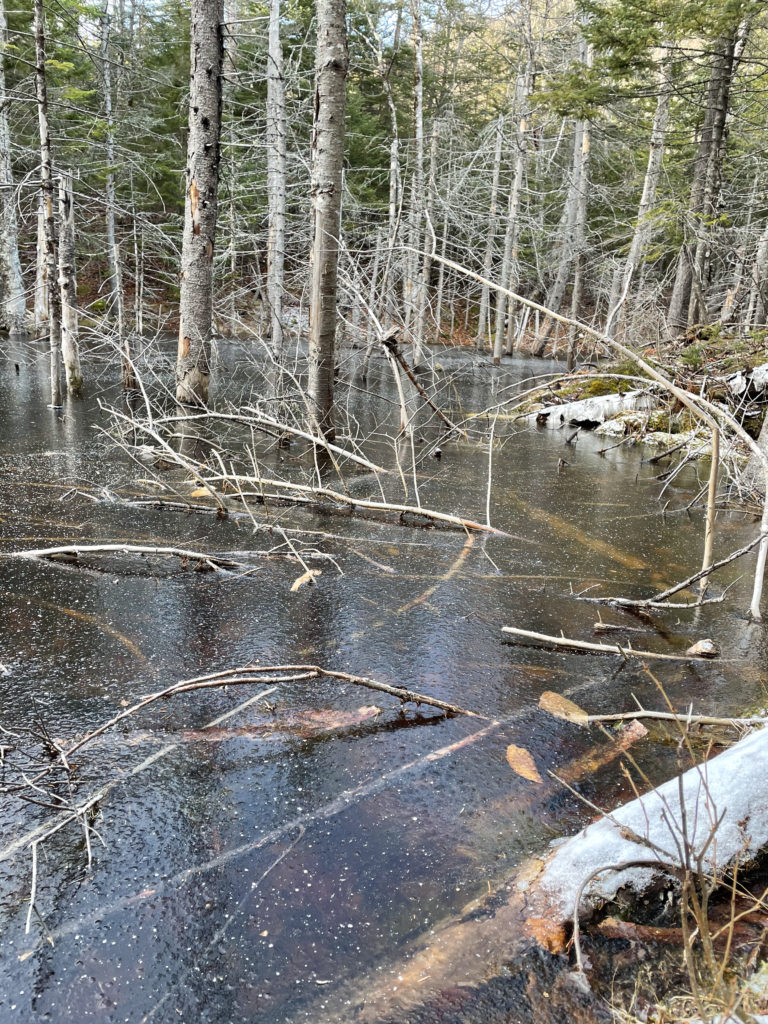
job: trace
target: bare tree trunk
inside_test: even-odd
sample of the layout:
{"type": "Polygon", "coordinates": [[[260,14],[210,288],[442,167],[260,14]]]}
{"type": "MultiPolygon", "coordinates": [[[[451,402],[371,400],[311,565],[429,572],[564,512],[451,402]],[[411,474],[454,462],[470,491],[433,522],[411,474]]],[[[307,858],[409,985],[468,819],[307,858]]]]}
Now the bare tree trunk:
{"type": "MultiPolygon", "coordinates": [[[[528,124],[529,117],[528,104],[533,72],[532,65],[529,61],[521,86],[520,112],[515,142],[516,150],[514,179],[508,202],[504,249],[500,276],[504,286],[515,292],[517,283],[517,262],[516,257],[519,234],[519,227],[521,200],[527,164],[528,124]]],[[[495,365],[499,364],[503,353],[508,302],[507,296],[503,293],[498,293],[496,303],[496,314],[494,336],[493,361],[495,365]]]]}
{"type": "MultiPolygon", "coordinates": [[[[504,116],[498,116],[496,127],[496,140],[492,173],[491,193],[490,198],[483,273],[484,277],[489,279],[492,273],[497,225],[497,208],[504,126],[504,116]]],[[[478,350],[482,351],[486,339],[490,339],[490,289],[488,285],[483,285],[481,297],[478,332],[476,341],[478,350]]]]}
{"type": "MultiPolygon", "coordinates": [[[[571,302],[571,318],[575,320],[579,318],[582,299],[587,241],[587,226],[590,177],[591,127],[589,120],[584,120],[581,126],[581,154],[576,202],[576,210],[574,230],[574,273],[571,302]]],[[[567,357],[567,367],[569,371],[574,367],[577,353],[578,341],[578,332],[572,324],[569,330],[567,357]]],[[[592,65],[592,48],[582,40],[582,60],[588,70],[592,65]]]]}
{"type": "Polygon", "coordinates": [[[238,243],[237,236],[237,215],[235,193],[235,185],[237,176],[235,126],[234,112],[232,109],[238,62],[238,27],[239,0],[225,0],[226,42],[226,72],[223,88],[223,104],[229,119],[227,135],[229,149],[228,192],[229,274],[227,289],[228,328],[229,332],[235,332],[237,328],[237,308],[236,295],[238,243]]]}
{"type": "MultiPolygon", "coordinates": [[[[435,120],[432,127],[432,135],[430,147],[429,177],[424,206],[424,218],[429,231],[426,248],[431,251],[436,240],[433,223],[434,201],[436,189],[436,167],[439,137],[439,124],[435,120]]],[[[414,352],[423,351],[425,340],[426,319],[432,263],[431,256],[425,253],[422,258],[420,281],[417,309],[417,318],[415,336],[416,341],[414,352]]]]}
{"type": "Polygon", "coordinates": [[[750,278],[750,290],[746,313],[743,322],[744,327],[747,328],[768,322],[768,297],[766,293],[766,267],[768,267],[768,225],[767,223],[759,240],[756,256],[752,266],[750,278]]]}
{"type": "Polygon", "coordinates": [[[36,272],[34,298],[34,326],[36,334],[40,332],[48,319],[48,292],[45,233],[45,209],[42,192],[39,197],[37,219],[36,266],[36,272]]]}
{"type": "Polygon", "coordinates": [[[397,113],[390,77],[392,63],[399,47],[402,7],[398,6],[394,41],[389,62],[385,61],[383,40],[370,13],[366,11],[366,18],[375,44],[374,52],[376,60],[377,71],[386,95],[392,133],[389,150],[387,254],[381,288],[381,308],[387,311],[390,317],[394,317],[396,310],[394,291],[389,284],[393,276],[394,253],[398,238],[401,194],[401,182],[399,157],[400,147],[397,113]]]}
{"type": "MultiPolygon", "coordinates": [[[[554,281],[547,295],[544,305],[555,312],[560,310],[571,274],[576,248],[576,236],[584,152],[584,135],[587,122],[579,120],[575,126],[573,153],[569,184],[563,216],[561,220],[563,235],[557,273],[554,281]]],[[[533,352],[537,357],[543,354],[555,323],[549,316],[545,318],[533,352]]]]}
{"type": "Polygon", "coordinates": [[[35,79],[41,158],[41,188],[43,211],[44,241],[50,358],[50,379],[51,405],[58,408],[62,403],[61,376],[61,307],[57,279],[57,242],[54,210],[51,148],[47,112],[48,108],[45,64],[46,60],[46,47],[43,0],[34,0],[34,25],[36,56],[35,79]]]}
{"type": "Polygon", "coordinates": [[[183,405],[199,406],[207,404],[210,373],[209,357],[213,307],[213,261],[217,221],[222,98],[223,46],[223,0],[192,0],[191,17],[190,92],[186,177],[185,217],[181,261],[180,324],[176,376],[176,400],[183,405]]]}
{"type": "Polygon", "coordinates": [[[109,0],[106,0],[101,19],[101,60],[105,125],[105,142],[107,170],[105,188],[106,207],[105,211],[107,254],[109,269],[110,316],[117,316],[119,298],[117,293],[119,272],[116,262],[115,193],[115,130],[113,110],[112,83],[112,71],[110,49],[111,18],[109,12],[109,0]]]}
{"type": "Polygon", "coordinates": [[[316,54],[314,119],[311,153],[311,197],[313,217],[312,264],[309,348],[309,400],[318,428],[330,439],[334,437],[333,414],[334,365],[337,299],[337,281],[344,146],[344,124],[346,105],[346,81],[349,63],[346,26],[346,0],[317,0],[317,50],[316,54]]]}
{"type": "Polygon", "coordinates": [[[0,292],[2,299],[0,310],[0,326],[16,336],[25,332],[26,307],[25,294],[18,248],[18,228],[10,144],[4,64],[3,56],[7,42],[7,33],[4,2],[0,0],[0,292]]]}
{"type": "Polygon", "coordinates": [[[75,267],[75,225],[72,178],[69,173],[62,173],[59,177],[59,216],[60,232],[58,256],[59,283],[61,299],[61,349],[67,387],[70,394],[77,395],[81,393],[83,381],[79,353],[76,274],[75,267]]]}
{"type": "Polygon", "coordinates": [[[703,293],[705,265],[708,259],[705,249],[705,230],[703,221],[715,213],[719,192],[722,161],[724,154],[724,139],[732,80],[738,63],[737,55],[741,36],[746,43],[746,27],[741,25],[718,42],[708,84],[705,117],[698,145],[688,210],[689,225],[698,239],[693,249],[687,241],[682,247],[678,259],[675,279],[667,316],[669,332],[673,334],[692,323],[703,311],[702,307],[705,303],[703,293]]]}
{"type": "Polygon", "coordinates": [[[406,264],[408,269],[405,284],[405,301],[406,327],[410,330],[413,346],[412,363],[419,364],[423,357],[423,337],[419,337],[419,325],[423,323],[423,306],[425,301],[420,270],[424,204],[424,128],[423,105],[423,44],[421,0],[411,0],[412,36],[412,45],[414,52],[414,142],[409,211],[409,239],[410,253],[406,264]]]}
{"type": "Polygon", "coordinates": [[[636,272],[649,238],[652,226],[649,215],[654,210],[656,194],[661,173],[672,85],[672,62],[669,56],[668,44],[663,45],[664,56],[661,64],[659,90],[650,139],[648,163],[632,241],[624,267],[614,275],[609,302],[605,333],[613,337],[636,272]]]}
{"type": "Polygon", "coordinates": [[[286,112],[282,46],[280,36],[280,0],[270,0],[268,68],[267,73],[267,178],[269,221],[267,264],[267,288],[271,327],[270,331],[272,356],[276,363],[278,372],[283,359],[284,342],[283,333],[283,312],[286,200],[286,112]]]}

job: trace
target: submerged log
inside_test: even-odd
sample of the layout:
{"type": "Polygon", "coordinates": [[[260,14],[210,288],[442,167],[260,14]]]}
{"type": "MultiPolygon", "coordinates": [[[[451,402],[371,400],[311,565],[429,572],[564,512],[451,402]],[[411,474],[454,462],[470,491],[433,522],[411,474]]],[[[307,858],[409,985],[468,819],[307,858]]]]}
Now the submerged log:
{"type": "Polygon", "coordinates": [[[705,871],[716,878],[728,869],[752,860],[768,843],[768,729],[749,735],[723,753],[604,816],[561,845],[542,861],[540,873],[518,886],[525,893],[528,931],[543,945],[555,952],[565,947],[571,921],[587,920],[597,909],[614,899],[620,890],[630,890],[637,898],[655,885],[669,885],[700,858],[705,871]]]}

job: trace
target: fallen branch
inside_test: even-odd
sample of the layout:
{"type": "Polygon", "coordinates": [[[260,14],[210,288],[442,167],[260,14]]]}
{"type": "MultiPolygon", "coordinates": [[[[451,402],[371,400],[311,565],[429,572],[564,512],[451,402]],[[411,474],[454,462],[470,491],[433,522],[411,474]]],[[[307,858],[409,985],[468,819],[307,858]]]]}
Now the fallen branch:
{"type": "Polygon", "coordinates": [[[748,553],[761,543],[763,535],[758,535],[746,545],[711,565],[706,567],[679,583],[672,586],[648,599],[633,599],[610,597],[579,597],[578,599],[590,603],[609,604],[621,607],[662,607],[695,607],[705,603],[712,603],[711,599],[707,601],[696,602],[689,605],[674,605],[667,603],[666,599],[687,588],[701,579],[708,576],[713,572],[748,553]]]}
{"type": "Polygon", "coordinates": [[[220,411],[210,411],[181,416],[175,415],[155,419],[155,424],[213,420],[236,422],[293,435],[368,469],[375,473],[389,474],[391,471],[370,461],[362,456],[341,447],[320,436],[284,423],[251,407],[246,407],[243,413],[231,413],[220,411]]]}
{"type": "Polygon", "coordinates": [[[450,420],[446,416],[432,400],[420,383],[399,349],[396,336],[399,332],[399,328],[393,328],[389,333],[379,339],[384,347],[391,353],[403,369],[414,387],[427,405],[432,409],[449,429],[467,437],[467,432],[457,426],[450,420]]]}
{"type": "Polygon", "coordinates": [[[323,498],[355,508],[420,516],[436,522],[443,522],[467,530],[472,530],[502,536],[508,536],[505,531],[448,513],[444,513],[421,506],[415,506],[367,500],[346,495],[325,487],[319,487],[265,478],[233,474],[218,474],[206,478],[208,482],[230,482],[262,485],[295,492],[315,498],[323,498]]]}
{"type": "Polygon", "coordinates": [[[503,626],[501,631],[523,638],[536,641],[541,645],[567,649],[585,651],[591,653],[619,655],[625,659],[629,656],[645,659],[680,661],[687,661],[691,660],[704,661],[711,659],[694,655],[676,655],[636,650],[629,645],[625,646],[601,644],[569,639],[563,636],[557,637],[507,626],[503,626]]]}
{"type": "MultiPolygon", "coordinates": [[[[264,666],[252,665],[231,669],[180,681],[162,690],[148,695],[87,734],[61,753],[63,759],[69,760],[72,755],[116,725],[156,702],[169,699],[181,693],[233,685],[267,684],[271,685],[325,677],[332,678],[388,694],[405,703],[423,704],[436,707],[448,714],[488,719],[476,713],[439,699],[400,687],[393,686],[373,679],[339,671],[326,669],[315,665],[298,664],[264,666]]],[[[31,781],[35,783],[52,769],[45,769],[31,781]]]]}
{"type": "Polygon", "coordinates": [[[168,546],[152,546],[111,543],[98,545],[70,545],[57,547],[33,549],[2,553],[0,557],[13,558],[46,559],[58,556],[70,556],[76,557],[86,554],[103,554],[114,553],[152,555],[165,555],[207,564],[212,570],[244,568],[242,563],[223,557],[196,551],[168,546]]]}
{"type": "MultiPolygon", "coordinates": [[[[120,554],[163,555],[205,563],[213,570],[246,569],[246,564],[224,556],[166,546],[151,546],[117,543],[96,545],[83,544],[8,552],[0,552],[0,558],[54,559],[58,556],[77,558],[82,555],[94,555],[116,553],[120,554]]],[[[332,560],[332,556],[319,552],[311,552],[294,550],[290,553],[266,549],[242,552],[249,557],[282,558],[300,562],[304,559],[315,559],[332,560]]]]}

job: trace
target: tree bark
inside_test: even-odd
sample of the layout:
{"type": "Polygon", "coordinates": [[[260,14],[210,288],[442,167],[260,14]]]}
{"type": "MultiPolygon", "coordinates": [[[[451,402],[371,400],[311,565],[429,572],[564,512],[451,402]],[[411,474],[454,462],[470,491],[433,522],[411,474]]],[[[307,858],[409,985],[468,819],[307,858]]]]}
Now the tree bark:
{"type": "Polygon", "coordinates": [[[333,417],[334,357],[337,313],[337,276],[341,210],[347,75],[349,64],[346,25],[346,0],[317,0],[317,49],[316,53],[314,119],[311,152],[311,198],[313,218],[308,397],[318,428],[330,441],[334,435],[333,417]]]}
{"type": "Polygon", "coordinates": [[[50,360],[50,390],[52,407],[59,407],[62,403],[61,378],[61,306],[57,280],[57,239],[54,212],[51,147],[47,113],[48,109],[46,71],[46,45],[43,0],[35,0],[34,7],[35,61],[35,79],[41,159],[41,185],[45,263],[50,360]]]}
{"type": "Polygon", "coordinates": [[[182,405],[200,406],[207,404],[210,373],[209,358],[213,308],[213,261],[217,221],[223,73],[223,0],[191,0],[190,84],[185,213],[181,263],[180,323],[176,375],[176,400],[182,405]]]}
{"type": "MultiPolygon", "coordinates": [[[[591,124],[586,120],[581,123],[581,154],[576,202],[576,209],[574,229],[574,272],[571,302],[571,318],[575,320],[579,317],[582,299],[587,241],[587,224],[590,172],[591,138],[591,124]]],[[[574,367],[576,358],[579,338],[577,328],[572,325],[569,329],[569,335],[567,357],[567,368],[570,372],[574,367]]],[[[590,69],[592,62],[592,48],[583,42],[583,61],[586,67],[590,69]]]]}
{"type": "Polygon", "coordinates": [[[72,179],[70,174],[62,173],[59,178],[59,214],[60,234],[58,256],[59,285],[61,298],[61,349],[67,387],[70,394],[77,395],[81,393],[83,381],[79,353],[76,274],[75,269],[75,224],[72,179]]]}
{"type": "Polygon", "coordinates": [[[11,156],[4,63],[4,53],[7,42],[7,32],[4,3],[0,0],[0,292],[2,299],[0,310],[0,326],[13,335],[23,334],[25,330],[26,310],[25,294],[18,248],[18,228],[11,156]]]}
{"type": "Polygon", "coordinates": [[[267,291],[270,310],[270,332],[272,357],[277,365],[278,375],[283,356],[284,341],[283,332],[283,312],[286,200],[286,108],[282,45],[280,37],[280,0],[271,0],[269,20],[269,44],[267,78],[267,175],[269,230],[267,260],[267,291]]]}

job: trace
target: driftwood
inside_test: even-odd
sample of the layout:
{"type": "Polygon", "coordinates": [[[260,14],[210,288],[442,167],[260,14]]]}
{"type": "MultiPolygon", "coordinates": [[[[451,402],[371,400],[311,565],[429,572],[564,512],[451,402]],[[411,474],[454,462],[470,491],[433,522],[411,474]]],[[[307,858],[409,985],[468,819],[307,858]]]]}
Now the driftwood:
{"type": "MultiPolygon", "coordinates": [[[[38,794],[45,794],[41,782],[53,772],[70,777],[72,770],[71,757],[116,725],[158,701],[165,700],[181,693],[234,685],[268,684],[272,688],[280,684],[326,677],[389,694],[404,703],[408,702],[436,707],[448,714],[455,714],[478,718],[483,716],[438,699],[400,687],[395,687],[373,679],[311,665],[249,665],[180,681],[160,691],[148,695],[65,748],[63,744],[51,739],[49,743],[56,759],[32,778],[24,777],[23,784],[16,787],[6,787],[6,791],[20,791],[31,790],[38,794]]],[[[25,932],[29,933],[35,905],[38,876],[38,848],[42,843],[71,822],[78,821],[83,829],[89,865],[91,861],[91,828],[88,818],[91,808],[103,797],[101,790],[87,802],[62,808],[62,817],[52,826],[29,840],[32,857],[32,879],[25,932]]],[[[19,846],[15,842],[5,851],[0,851],[0,861],[19,846]]],[[[497,722],[485,718],[489,728],[496,727],[497,722]]],[[[219,719],[205,728],[211,728],[223,719],[219,719]]]]}
{"type": "Polygon", "coordinates": [[[503,626],[502,631],[511,635],[534,641],[539,645],[593,653],[619,655],[624,658],[631,657],[646,659],[677,661],[697,660],[702,661],[711,659],[691,654],[675,655],[637,650],[629,646],[601,644],[569,639],[563,636],[557,637],[507,626],[503,626]]]}

